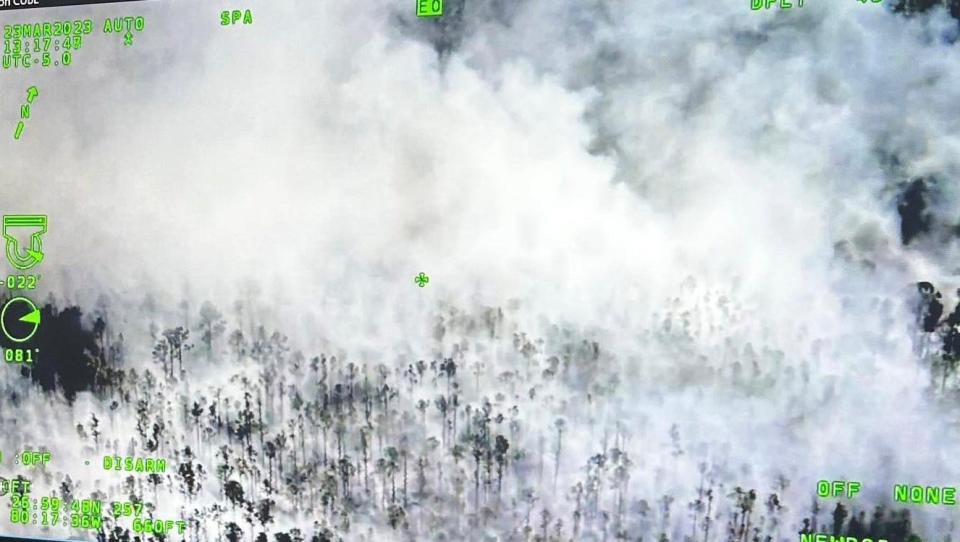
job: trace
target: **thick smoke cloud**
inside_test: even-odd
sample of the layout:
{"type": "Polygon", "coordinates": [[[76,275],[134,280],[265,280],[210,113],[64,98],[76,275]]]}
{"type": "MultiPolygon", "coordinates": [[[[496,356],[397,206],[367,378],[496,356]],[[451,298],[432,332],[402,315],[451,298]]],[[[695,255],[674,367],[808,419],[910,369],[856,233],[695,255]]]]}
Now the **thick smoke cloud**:
{"type": "MultiPolygon", "coordinates": [[[[609,399],[570,418],[571,456],[588,458],[597,443],[623,432],[642,469],[629,482],[637,492],[691,494],[700,461],[726,465],[740,483],[771,489],[777,475],[794,480],[785,495],[806,504],[818,479],[862,479],[872,503],[889,502],[889,487],[898,482],[953,484],[959,479],[946,415],[926,396],[927,370],[916,359],[910,284],[918,280],[957,282],[957,150],[960,62],[949,42],[956,25],[942,9],[908,20],[874,4],[809,2],[802,10],[750,12],[748,2],[707,3],[530,0],[454,3],[441,21],[420,21],[394,2],[266,2],[255,4],[252,26],[220,27],[218,12],[236,5],[175,1],[61,10],[66,17],[145,14],[148,27],[132,47],[98,33],[86,43],[69,69],[0,72],[0,126],[14,126],[21,93],[32,83],[42,91],[23,141],[0,144],[3,212],[45,212],[51,216],[42,292],[90,308],[107,298],[131,339],[129,359],[150,356],[147,325],[135,312],[148,295],[171,316],[185,297],[193,313],[207,299],[227,312],[236,299],[253,299],[262,319],[280,327],[304,351],[334,345],[368,362],[425,357],[456,344],[457,327],[436,346],[435,318],[450,306],[469,313],[504,306],[514,328],[551,341],[568,332],[603,345],[602,362],[622,380],[609,399]],[[937,178],[928,210],[938,227],[903,247],[897,195],[916,177],[937,178]],[[411,279],[422,270],[432,277],[428,288],[416,288],[411,279]],[[678,442],[689,451],[685,462],[667,452],[678,442]]],[[[586,390],[556,389],[557,401],[584,405],[586,390]]],[[[935,512],[914,521],[935,533],[935,512]]],[[[576,476],[583,462],[564,464],[564,476],[576,476]]],[[[498,392],[494,379],[475,399],[498,392]]],[[[74,407],[79,419],[99,406],[74,407]]]]}

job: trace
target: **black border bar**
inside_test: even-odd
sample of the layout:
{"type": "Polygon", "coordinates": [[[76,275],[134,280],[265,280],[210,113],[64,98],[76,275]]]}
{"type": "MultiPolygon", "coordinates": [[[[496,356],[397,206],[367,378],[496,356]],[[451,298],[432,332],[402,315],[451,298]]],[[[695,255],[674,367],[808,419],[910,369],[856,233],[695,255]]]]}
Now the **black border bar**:
{"type": "Polygon", "coordinates": [[[0,11],[25,9],[36,8],[47,8],[110,3],[133,2],[143,0],[0,0],[0,11]]]}
{"type": "MultiPolygon", "coordinates": [[[[25,537],[4,535],[0,535],[0,542],[85,542],[77,539],[51,539],[45,538],[25,537]]],[[[124,2],[128,0],[120,0],[124,2]]]]}

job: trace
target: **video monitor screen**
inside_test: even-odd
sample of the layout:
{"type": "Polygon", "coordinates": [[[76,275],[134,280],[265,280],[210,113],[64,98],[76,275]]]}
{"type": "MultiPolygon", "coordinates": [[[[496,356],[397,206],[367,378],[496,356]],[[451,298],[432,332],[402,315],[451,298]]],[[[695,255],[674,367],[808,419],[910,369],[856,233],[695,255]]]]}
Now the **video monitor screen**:
{"type": "Polygon", "coordinates": [[[0,0],[3,46],[0,94],[0,540],[107,542],[948,542],[960,540],[960,27],[960,2],[953,0],[353,0],[0,0]]]}

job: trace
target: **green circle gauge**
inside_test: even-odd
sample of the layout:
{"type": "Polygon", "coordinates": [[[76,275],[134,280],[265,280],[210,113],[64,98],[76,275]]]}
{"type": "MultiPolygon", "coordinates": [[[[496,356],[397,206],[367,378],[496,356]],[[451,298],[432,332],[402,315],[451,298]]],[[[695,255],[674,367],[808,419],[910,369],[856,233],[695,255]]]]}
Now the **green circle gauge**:
{"type": "Polygon", "coordinates": [[[33,337],[39,327],[41,319],[40,311],[32,301],[24,297],[15,297],[7,302],[0,311],[0,328],[7,339],[16,343],[24,343],[33,337]]]}

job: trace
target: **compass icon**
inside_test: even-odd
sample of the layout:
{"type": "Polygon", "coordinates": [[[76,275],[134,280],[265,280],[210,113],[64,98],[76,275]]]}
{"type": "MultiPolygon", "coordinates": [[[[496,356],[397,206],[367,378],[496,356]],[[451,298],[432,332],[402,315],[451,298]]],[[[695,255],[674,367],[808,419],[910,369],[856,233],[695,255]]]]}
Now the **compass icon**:
{"type": "Polygon", "coordinates": [[[0,328],[6,338],[15,343],[23,343],[33,337],[39,327],[41,320],[41,313],[34,303],[25,297],[15,297],[7,302],[0,311],[0,328]]]}

